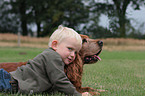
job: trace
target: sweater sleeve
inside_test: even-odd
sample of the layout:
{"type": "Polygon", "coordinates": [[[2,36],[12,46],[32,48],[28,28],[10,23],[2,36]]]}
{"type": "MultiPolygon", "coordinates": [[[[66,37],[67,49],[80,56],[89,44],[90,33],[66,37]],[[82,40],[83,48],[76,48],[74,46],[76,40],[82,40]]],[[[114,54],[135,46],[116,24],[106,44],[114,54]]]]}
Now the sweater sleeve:
{"type": "Polygon", "coordinates": [[[49,79],[53,86],[53,89],[57,90],[64,93],[68,95],[78,96],[82,96],[81,95],[80,93],[76,91],[76,89],[73,85],[69,80],[65,74],[64,69],[64,64],[60,56],[61,55],[57,55],[59,54],[55,52],[55,54],[51,53],[51,56],[48,57],[50,57],[49,59],[45,59],[47,63],[45,63],[46,65],[45,64],[46,68],[46,72],[49,79]],[[51,57],[51,61],[50,59],[51,57]]]}

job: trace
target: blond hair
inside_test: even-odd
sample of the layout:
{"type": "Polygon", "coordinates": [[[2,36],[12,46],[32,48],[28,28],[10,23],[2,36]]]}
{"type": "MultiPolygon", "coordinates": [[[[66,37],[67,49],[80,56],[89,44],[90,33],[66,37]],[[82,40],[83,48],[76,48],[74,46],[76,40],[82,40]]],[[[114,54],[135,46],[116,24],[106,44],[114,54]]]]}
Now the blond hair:
{"type": "Polygon", "coordinates": [[[57,40],[59,44],[60,43],[65,39],[68,38],[74,38],[78,41],[76,42],[81,48],[82,44],[82,40],[80,35],[74,30],[72,28],[64,27],[61,25],[57,28],[59,29],[56,29],[50,37],[49,40],[48,45],[50,48],[53,40],[57,40]]]}

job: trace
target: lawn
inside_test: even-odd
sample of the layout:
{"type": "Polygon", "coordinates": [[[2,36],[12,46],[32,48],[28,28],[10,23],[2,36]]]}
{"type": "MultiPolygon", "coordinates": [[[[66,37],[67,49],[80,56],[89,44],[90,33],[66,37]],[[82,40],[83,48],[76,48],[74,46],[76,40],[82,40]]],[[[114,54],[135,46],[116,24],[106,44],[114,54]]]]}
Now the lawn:
{"type": "MultiPolygon", "coordinates": [[[[81,81],[83,82],[82,86],[87,86],[98,89],[103,89],[108,90],[107,92],[103,93],[101,93],[101,96],[145,96],[145,51],[109,51],[103,50],[103,51],[100,55],[100,56],[102,59],[102,61],[100,61],[95,64],[85,65],[84,68],[83,80],[81,81]]],[[[36,48],[28,48],[8,47],[0,47],[0,62],[13,62],[26,61],[29,59],[33,59],[37,54],[41,53],[44,49],[36,48]]],[[[7,94],[0,94],[0,96],[5,95],[7,94]]],[[[54,95],[55,96],[59,94],[54,95]]]]}

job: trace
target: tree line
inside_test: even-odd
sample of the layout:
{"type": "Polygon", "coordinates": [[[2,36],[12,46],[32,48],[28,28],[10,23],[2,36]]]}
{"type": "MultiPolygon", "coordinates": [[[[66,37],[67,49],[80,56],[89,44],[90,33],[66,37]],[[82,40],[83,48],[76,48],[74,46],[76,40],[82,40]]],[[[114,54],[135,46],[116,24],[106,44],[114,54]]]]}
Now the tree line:
{"type": "Polygon", "coordinates": [[[125,37],[142,38],[140,39],[145,38],[145,36],[143,35],[131,25],[131,19],[126,17],[126,12],[129,5],[135,10],[140,10],[140,7],[145,5],[145,0],[113,0],[110,2],[107,0],[102,1],[104,2],[99,2],[99,0],[1,0],[0,3],[0,33],[14,33],[21,32],[21,34],[25,36],[29,34],[33,33],[32,30],[31,26],[36,25],[37,31],[37,37],[41,37],[49,35],[61,24],[65,26],[70,27],[74,29],[79,33],[83,34],[87,34],[93,38],[101,38],[116,37],[120,37],[127,38],[125,37]],[[103,14],[109,17],[109,28],[105,28],[99,25],[101,15],[103,14]]]}

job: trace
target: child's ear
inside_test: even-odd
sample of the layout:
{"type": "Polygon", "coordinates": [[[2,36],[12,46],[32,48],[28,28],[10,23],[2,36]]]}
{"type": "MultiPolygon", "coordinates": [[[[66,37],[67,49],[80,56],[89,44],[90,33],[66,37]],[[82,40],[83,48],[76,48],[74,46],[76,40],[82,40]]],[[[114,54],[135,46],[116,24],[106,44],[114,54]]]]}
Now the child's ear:
{"type": "Polygon", "coordinates": [[[53,41],[52,42],[51,46],[56,52],[57,48],[58,42],[59,41],[55,40],[53,41]]]}

